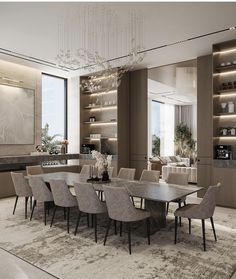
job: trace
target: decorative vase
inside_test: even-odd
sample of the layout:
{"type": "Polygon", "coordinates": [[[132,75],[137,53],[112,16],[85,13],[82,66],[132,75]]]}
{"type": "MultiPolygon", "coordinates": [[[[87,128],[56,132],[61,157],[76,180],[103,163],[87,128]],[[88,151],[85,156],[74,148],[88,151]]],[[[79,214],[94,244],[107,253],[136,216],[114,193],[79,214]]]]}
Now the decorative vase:
{"type": "Polygon", "coordinates": [[[102,181],[109,181],[109,175],[107,170],[105,170],[104,172],[103,170],[102,177],[102,181]]]}

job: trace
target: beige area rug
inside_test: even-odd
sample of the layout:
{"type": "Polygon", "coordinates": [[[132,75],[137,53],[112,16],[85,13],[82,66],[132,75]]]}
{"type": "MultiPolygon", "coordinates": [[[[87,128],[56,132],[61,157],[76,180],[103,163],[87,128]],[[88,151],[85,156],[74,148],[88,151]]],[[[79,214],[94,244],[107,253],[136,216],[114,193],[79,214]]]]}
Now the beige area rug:
{"type": "MultiPolygon", "coordinates": [[[[189,279],[194,278],[201,279],[222,279],[231,278],[236,266],[236,225],[235,214],[236,210],[217,208],[214,216],[218,242],[215,243],[209,220],[206,225],[207,252],[203,252],[202,247],[201,225],[200,221],[192,221],[192,234],[188,235],[188,220],[182,220],[183,225],[179,230],[177,246],[173,242],[174,235],[173,218],[171,211],[168,216],[168,226],[164,229],[151,236],[151,245],[147,246],[147,239],[136,233],[132,234],[132,255],[128,255],[127,234],[123,233],[122,237],[114,234],[114,227],[111,228],[106,247],[102,244],[105,231],[106,220],[98,221],[98,244],[95,243],[93,229],[87,228],[85,216],[82,220],[77,236],[73,235],[77,211],[71,221],[71,234],[66,234],[66,223],[63,219],[63,212],[59,210],[55,218],[55,225],[51,228],[43,225],[43,216],[42,207],[36,207],[33,221],[24,220],[24,200],[19,200],[15,216],[12,215],[14,199],[10,198],[0,200],[0,246],[15,255],[62,279],[81,279],[94,278],[98,279],[139,278],[166,278],[170,279],[174,278],[189,279]]],[[[172,205],[172,212],[175,205],[172,205]]]]}

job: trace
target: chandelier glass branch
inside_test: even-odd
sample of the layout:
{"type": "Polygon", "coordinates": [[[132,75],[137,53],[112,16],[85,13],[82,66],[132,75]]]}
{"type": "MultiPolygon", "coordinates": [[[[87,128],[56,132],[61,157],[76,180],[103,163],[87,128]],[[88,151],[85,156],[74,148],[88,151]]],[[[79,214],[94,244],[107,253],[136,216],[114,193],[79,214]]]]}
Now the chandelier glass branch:
{"type": "Polygon", "coordinates": [[[82,81],[81,86],[84,91],[96,92],[101,89],[101,83],[106,90],[110,90],[119,86],[123,75],[127,72],[135,68],[144,59],[144,53],[142,53],[142,37],[143,23],[142,18],[134,13],[128,13],[126,21],[122,20],[122,24],[113,10],[102,9],[100,15],[98,9],[94,10],[86,6],[81,15],[79,11],[66,19],[60,24],[59,31],[59,38],[60,40],[56,59],[59,66],[68,68],[72,70],[83,70],[91,73],[87,79],[82,81]]]}

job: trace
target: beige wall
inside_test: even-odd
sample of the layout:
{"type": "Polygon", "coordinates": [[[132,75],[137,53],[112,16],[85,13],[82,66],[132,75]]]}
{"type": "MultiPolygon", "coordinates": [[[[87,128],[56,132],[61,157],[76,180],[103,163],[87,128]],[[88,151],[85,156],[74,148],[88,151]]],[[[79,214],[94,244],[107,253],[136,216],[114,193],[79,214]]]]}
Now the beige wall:
{"type": "Polygon", "coordinates": [[[10,79],[23,81],[20,83],[16,83],[9,81],[4,81],[0,79],[0,84],[14,85],[18,87],[34,89],[35,91],[35,141],[34,145],[0,145],[0,156],[5,155],[15,155],[28,154],[32,151],[34,151],[36,145],[40,144],[41,122],[41,71],[31,68],[12,63],[3,61],[0,60],[0,77],[6,77],[10,79]]]}

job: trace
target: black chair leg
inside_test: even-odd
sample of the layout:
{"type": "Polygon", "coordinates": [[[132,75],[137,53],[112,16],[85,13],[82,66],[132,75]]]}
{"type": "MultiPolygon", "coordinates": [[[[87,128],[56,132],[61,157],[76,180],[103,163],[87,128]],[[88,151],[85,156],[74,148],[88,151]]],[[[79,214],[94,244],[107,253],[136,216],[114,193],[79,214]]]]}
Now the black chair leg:
{"type": "Polygon", "coordinates": [[[150,245],[150,218],[147,218],[146,221],[147,227],[147,231],[148,245],[150,245]]]}
{"type": "Polygon", "coordinates": [[[132,196],[131,198],[132,202],[135,207],[135,205],[134,198],[132,196]]]}
{"type": "Polygon", "coordinates": [[[205,221],[206,220],[202,219],[202,229],[203,239],[203,243],[204,251],[206,251],[206,247],[205,232],[205,221]]]}
{"type": "Polygon", "coordinates": [[[47,202],[44,202],[44,223],[46,226],[46,221],[47,209],[47,205],[48,207],[47,202]]]}
{"type": "Polygon", "coordinates": [[[114,220],[114,225],[115,235],[117,235],[117,222],[118,221],[114,220]]]}
{"type": "Polygon", "coordinates": [[[98,215],[94,214],[94,225],[95,239],[96,244],[97,242],[97,216],[98,215]]]}
{"type": "Polygon", "coordinates": [[[52,219],[51,222],[50,226],[51,228],[54,220],[55,214],[57,208],[56,204],[53,211],[52,219]]]}
{"type": "Polygon", "coordinates": [[[140,208],[142,209],[143,203],[143,198],[141,198],[140,208]]]}
{"type": "Polygon", "coordinates": [[[18,198],[20,197],[16,196],[14,207],[13,212],[13,216],[15,213],[15,211],[18,200],[18,198]]]}
{"type": "MultiPolygon", "coordinates": [[[[179,222],[180,228],[182,225],[182,221],[180,216],[179,218],[179,222]]],[[[181,202],[178,203],[179,207],[180,209],[181,207],[181,202]]]]}
{"type": "Polygon", "coordinates": [[[36,200],[34,200],[32,209],[30,218],[30,222],[32,220],[33,214],[36,204],[36,200]]]}
{"type": "Polygon", "coordinates": [[[81,216],[81,212],[80,210],[78,216],[75,230],[74,235],[78,234],[77,233],[78,228],[81,216]]]}
{"type": "Polygon", "coordinates": [[[70,219],[69,221],[70,215],[70,207],[68,207],[67,210],[67,231],[69,234],[69,223],[70,219]]]}
{"type": "Polygon", "coordinates": [[[103,192],[101,192],[101,201],[103,201],[103,192]]]}
{"type": "Polygon", "coordinates": [[[191,234],[191,220],[192,219],[188,218],[189,222],[189,234],[191,234]]]}
{"type": "Polygon", "coordinates": [[[182,202],[184,203],[184,206],[186,206],[186,201],[182,202]]]}
{"type": "Polygon", "coordinates": [[[104,246],[105,246],[107,238],[111,224],[111,221],[113,221],[109,218],[107,227],[106,232],[104,239],[104,246]]]}
{"type": "Polygon", "coordinates": [[[167,202],[166,209],[166,217],[168,214],[169,206],[169,202],[167,202]]]}
{"type": "Polygon", "coordinates": [[[178,222],[178,218],[179,217],[175,216],[175,237],[174,244],[178,243],[177,242],[177,232],[178,222]]]}
{"type": "Polygon", "coordinates": [[[210,218],[213,231],[215,240],[216,242],[217,240],[214,224],[213,217],[210,218]]]}
{"type": "Polygon", "coordinates": [[[120,238],[122,235],[122,222],[120,220],[120,238]]]}
{"type": "Polygon", "coordinates": [[[27,209],[28,201],[28,197],[25,197],[25,219],[27,219],[27,209]]]}
{"type": "Polygon", "coordinates": [[[129,254],[131,254],[131,227],[130,222],[127,223],[128,229],[128,236],[129,250],[129,254]]]}

